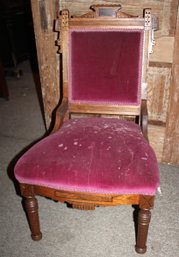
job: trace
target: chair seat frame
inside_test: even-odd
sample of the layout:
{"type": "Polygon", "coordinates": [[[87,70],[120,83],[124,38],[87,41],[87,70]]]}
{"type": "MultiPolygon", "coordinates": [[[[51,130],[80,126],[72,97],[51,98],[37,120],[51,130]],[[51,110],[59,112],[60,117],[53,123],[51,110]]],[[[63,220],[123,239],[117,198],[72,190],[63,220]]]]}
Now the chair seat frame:
{"type": "Polygon", "coordinates": [[[154,196],[148,195],[139,195],[135,194],[131,195],[117,195],[99,194],[95,194],[80,192],[74,192],[59,190],[54,189],[40,186],[25,184],[20,184],[21,194],[25,199],[25,208],[27,213],[32,239],[36,241],[40,240],[42,238],[42,234],[40,230],[40,227],[38,211],[38,203],[35,195],[47,197],[60,202],[70,204],[74,208],[82,210],[95,210],[95,207],[104,206],[131,205],[138,205],[140,209],[139,211],[137,223],[138,227],[137,234],[137,240],[135,248],[137,253],[145,253],[147,249],[146,245],[149,225],[151,217],[151,210],[154,205],[154,196]]]}

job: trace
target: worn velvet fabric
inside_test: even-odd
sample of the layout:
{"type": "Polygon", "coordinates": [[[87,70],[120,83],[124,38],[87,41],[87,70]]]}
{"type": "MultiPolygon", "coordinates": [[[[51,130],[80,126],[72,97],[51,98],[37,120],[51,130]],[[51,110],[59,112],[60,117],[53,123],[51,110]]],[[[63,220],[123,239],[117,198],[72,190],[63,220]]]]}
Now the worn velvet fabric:
{"type": "Polygon", "coordinates": [[[107,30],[87,30],[77,29],[69,32],[69,71],[70,101],[80,103],[92,103],[101,104],[99,103],[122,105],[128,104],[129,105],[140,105],[140,99],[141,77],[143,46],[143,34],[142,30],[113,30],[115,29],[107,30]]]}
{"type": "Polygon", "coordinates": [[[58,132],[44,139],[35,145],[20,158],[15,167],[15,176],[20,183],[39,185],[52,188],[65,190],[96,193],[119,194],[144,194],[151,195],[155,194],[156,190],[159,185],[159,173],[156,158],[154,152],[143,137],[139,126],[129,121],[124,121],[114,118],[84,118],[80,119],[73,119],[65,123],[58,132]]]}

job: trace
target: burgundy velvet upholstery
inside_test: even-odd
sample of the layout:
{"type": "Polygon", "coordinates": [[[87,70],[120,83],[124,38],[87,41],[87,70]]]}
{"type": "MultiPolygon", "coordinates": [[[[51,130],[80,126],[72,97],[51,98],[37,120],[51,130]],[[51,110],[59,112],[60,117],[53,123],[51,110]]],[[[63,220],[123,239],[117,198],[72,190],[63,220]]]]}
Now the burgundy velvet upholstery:
{"type": "Polygon", "coordinates": [[[70,42],[69,47],[69,71],[70,79],[69,83],[70,89],[70,101],[80,103],[92,103],[99,104],[103,103],[107,104],[126,105],[140,105],[141,74],[143,47],[143,30],[101,30],[85,30],[79,29],[77,30],[71,30],[69,33],[70,42]]]}
{"type": "Polygon", "coordinates": [[[15,176],[20,183],[24,183],[44,186],[64,190],[85,192],[115,194],[140,194],[154,195],[159,185],[159,173],[155,154],[143,137],[139,126],[131,122],[121,120],[114,118],[84,118],[80,119],[73,119],[66,122],[58,132],[44,139],[35,145],[21,157],[17,163],[15,169],[15,176]]]}

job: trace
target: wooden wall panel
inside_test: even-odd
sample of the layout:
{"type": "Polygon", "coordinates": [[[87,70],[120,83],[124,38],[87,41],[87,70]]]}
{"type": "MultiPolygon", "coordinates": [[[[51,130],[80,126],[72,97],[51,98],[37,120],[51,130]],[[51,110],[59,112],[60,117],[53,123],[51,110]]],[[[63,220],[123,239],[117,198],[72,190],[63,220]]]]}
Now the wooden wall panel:
{"type": "Polygon", "coordinates": [[[162,123],[166,123],[166,118],[168,106],[169,96],[170,81],[171,75],[171,65],[164,65],[160,66],[158,65],[156,66],[150,66],[148,70],[148,74],[147,79],[148,85],[147,96],[148,102],[149,120],[153,121],[157,121],[162,123]]]}
{"type": "Polygon", "coordinates": [[[41,86],[43,101],[45,117],[47,127],[49,127],[51,120],[51,114],[53,110],[56,106],[59,99],[59,55],[55,52],[57,52],[57,47],[55,47],[55,41],[57,36],[54,32],[54,20],[57,16],[59,10],[58,5],[58,0],[31,0],[31,4],[33,19],[35,35],[37,51],[38,62],[40,77],[41,86]]]}
{"type": "Polygon", "coordinates": [[[173,59],[174,41],[174,37],[168,36],[164,36],[162,37],[156,37],[156,40],[155,45],[153,49],[153,53],[150,56],[150,61],[153,62],[168,63],[172,63],[173,59]]]}
{"type": "Polygon", "coordinates": [[[179,164],[179,8],[178,10],[178,14],[175,39],[174,55],[172,69],[172,76],[170,90],[169,106],[168,110],[167,121],[165,136],[165,138],[163,156],[162,160],[165,162],[170,163],[179,164]]]}
{"type": "Polygon", "coordinates": [[[165,128],[164,126],[160,126],[154,125],[149,124],[148,128],[149,140],[150,144],[154,150],[157,157],[158,162],[162,162],[163,154],[163,149],[165,133],[165,128]]]}

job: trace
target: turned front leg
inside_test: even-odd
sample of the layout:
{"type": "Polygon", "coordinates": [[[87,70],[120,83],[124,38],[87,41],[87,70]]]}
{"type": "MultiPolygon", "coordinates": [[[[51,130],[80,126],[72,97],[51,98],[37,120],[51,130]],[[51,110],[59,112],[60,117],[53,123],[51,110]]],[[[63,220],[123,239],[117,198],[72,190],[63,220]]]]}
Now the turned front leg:
{"type": "Polygon", "coordinates": [[[137,253],[141,253],[142,254],[146,252],[147,248],[146,244],[147,242],[148,230],[151,217],[151,213],[150,210],[146,209],[142,209],[139,211],[138,218],[138,224],[137,241],[136,246],[135,248],[137,253]]]}
{"type": "Polygon", "coordinates": [[[42,233],[40,232],[40,228],[38,212],[38,203],[35,197],[33,196],[26,196],[25,199],[25,208],[27,215],[31,232],[32,239],[36,241],[40,240],[42,237],[42,233]]]}

